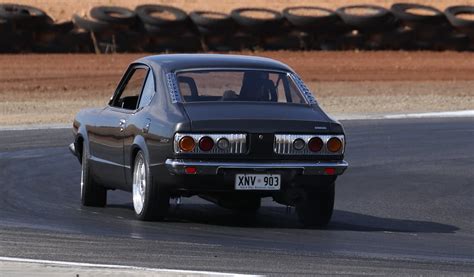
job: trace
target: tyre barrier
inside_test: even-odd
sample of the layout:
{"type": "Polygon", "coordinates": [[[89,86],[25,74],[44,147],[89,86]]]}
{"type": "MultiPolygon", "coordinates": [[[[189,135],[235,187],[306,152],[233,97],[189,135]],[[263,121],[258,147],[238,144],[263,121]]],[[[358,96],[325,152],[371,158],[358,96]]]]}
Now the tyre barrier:
{"type": "Polygon", "coordinates": [[[189,13],[175,7],[163,5],[139,5],[133,10],[121,7],[109,6],[95,6],[86,14],[74,14],[70,21],[56,22],[42,10],[31,6],[12,4],[0,4],[0,53],[26,53],[30,52],[49,53],[166,52],[230,51],[249,50],[433,50],[474,51],[474,6],[451,6],[442,11],[430,6],[404,3],[395,3],[389,9],[372,5],[351,5],[332,10],[316,6],[300,6],[288,7],[281,11],[264,8],[240,8],[232,10],[229,14],[209,11],[193,11],[189,13]]]}

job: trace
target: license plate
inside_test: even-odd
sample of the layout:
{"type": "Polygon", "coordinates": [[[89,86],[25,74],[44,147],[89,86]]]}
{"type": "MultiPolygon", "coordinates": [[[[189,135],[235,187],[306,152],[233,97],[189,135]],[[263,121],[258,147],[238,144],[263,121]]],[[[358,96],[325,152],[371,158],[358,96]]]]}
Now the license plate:
{"type": "Polygon", "coordinates": [[[281,183],[281,175],[277,174],[273,175],[274,174],[236,174],[235,181],[235,189],[238,190],[279,190],[281,183]]]}

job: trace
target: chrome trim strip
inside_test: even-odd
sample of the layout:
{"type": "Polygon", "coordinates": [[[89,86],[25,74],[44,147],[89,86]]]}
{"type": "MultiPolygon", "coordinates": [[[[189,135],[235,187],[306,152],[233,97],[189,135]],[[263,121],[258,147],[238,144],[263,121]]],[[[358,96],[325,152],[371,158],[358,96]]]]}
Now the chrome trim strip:
{"type": "Polygon", "coordinates": [[[275,69],[261,68],[257,68],[237,67],[199,67],[197,68],[192,68],[180,69],[173,72],[178,73],[184,72],[201,71],[213,71],[211,70],[218,71],[243,71],[241,70],[250,71],[263,71],[279,73],[287,74],[291,74],[291,72],[290,71],[275,69]]]}
{"type": "Polygon", "coordinates": [[[178,154],[179,153],[196,154],[243,154],[247,153],[247,135],[240,133],[216,134],[206,134],[202,133],[198,134],[194,133],[176,133],[174,137],[174,152],[178,154]],[[179,140],[185,136],[191,136],[195,140],[196,144],[195,149],[191,152],[182,152],[179,148],[179,140]],[[198,145],[199,140],[204,136],[208,136],[212,138],[214,142],[214,146],[212,150],[205,152],[201,150],[198,145]],[[221,138],[225,138],[229,140],[230,144],[229,148],[226,150],[219,149],[217,146],[217,141],[221,138]]]}
{"type": "Polygon", "coordinates": [[[178,86],[176,77],[175,73],[167,73],[166,75],[166,79],[168,88],[172,103],[175,103],[182,102],[181,95],[179,91],[179,87],[178,86]]]}
{"type": "Polygon", "coordinates": [[[342,175],[348,166],[347,161],[327,162],[283,162],[279,163],[271,162],[237,162],[201,161],[195,160],[173,159],[166,159],[165,164],[170,173],[180,175],[184,175],[186,174],[184,170],[187,167],[197,167],[197,175],[217,175],[221,169],[255,169],[259,170],[266,169],[296,169],[302,170],[302,175],[326,175],[324,171],[325,168],[335,168],[335,175],[342,175]]]}
{"type": "Polygon", "coordinates": [[[289,73],[290,78],[291,78],[296,85],[300,91],[304,96],[306,100],[309,104],[317,104],[316,98],[314,96],[306,85],[300,77],[295,73],[289,73]]]}
{"type": "Polygon", "coordinates": [[[344,135],[328,135],[294,134],[275,134],[274,147],[274,153],[281,155],[324,155],[322,156],[331,155],[340,155],[344,154],[345,144],[345,139],[344,135]],[[331,152],[327,149],[327,141],[333,137],[337,137],[342,141],[343,145],[341,151],[335,153],[331,152]],[[309,140],[314,137],[320,137],[324,144],[322,149],[318,152],[313,152],[309,150],[308,145],[309,140]],[[299,138],[305,141],[305,145],[302,150],[298,150],[294,149],[293,144],[294,140],[299,138]]]}

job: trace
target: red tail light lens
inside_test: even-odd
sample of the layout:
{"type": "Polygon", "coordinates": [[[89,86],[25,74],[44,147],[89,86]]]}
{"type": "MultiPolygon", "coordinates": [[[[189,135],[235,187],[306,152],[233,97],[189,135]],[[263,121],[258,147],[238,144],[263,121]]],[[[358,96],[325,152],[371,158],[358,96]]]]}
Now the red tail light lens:
{"type": "Polygon", "coordinates": [[[214,142],[211,137],[205,136],[199,140],[199,147],[202,151],[206,151],[206,152],[211,150],[214,146],[214,142]]]}
{"type": "Polygon", "coordinates": [[[323,141],[318,137],[314,137],[310,139],[308,143],[308,148],[313,152],[318,152],[322,149],[323,145],[323,141]]]}
{"type": "Polygon", "coordinates": [[[193,138],[189,136],[185,136],[181,138],[179,142],[179,148],[184,152],[190,152],[194,149],[195,145],[195,142],[193,138]]]}
{"type": "Polygon", "coordinates": [[[342,148],[342,141],[338,138],[334,137],[330,139],[329,139],[327,143],[327,147],[329,151],[333,152],[337,152],[341,150],[342,148]]]}

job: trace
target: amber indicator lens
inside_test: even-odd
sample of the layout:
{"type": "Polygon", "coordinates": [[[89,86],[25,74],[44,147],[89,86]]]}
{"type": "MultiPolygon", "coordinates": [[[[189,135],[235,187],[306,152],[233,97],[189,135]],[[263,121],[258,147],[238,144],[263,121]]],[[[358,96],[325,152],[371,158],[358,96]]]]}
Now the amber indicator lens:
{"type": "Polygon", "coordinates": [[[184,152],[190,152],[194,149],[195,145],[195,142],[193,138],[189,136],[183,136],[179,141],[179,148],[184,152]]]}
{"type": "Polygon", "coordinates": [[[230,142],[225,138],[220,138],[217,143],[217,147],[222,150],[224,150],[228,148],[229,148],[230,144],[230,142]]]}
{"type": "Polygon", "coordinates": [[[330,139],[329,139],[327,143],[327,147],[330,152],[337,152],[341,150],[342,148],[342,141],[338,138],[334,137],[330,139]]]}
{"type": "Polygon", "coordinates": [[[308,148],[313,152],[318,152],[322,149],[323,145],[323,141],[318,137],[312,137],[308,143],[308,148]]]}
{"type": "Polygon", "coordinates": [[[202,151],[206,151],[206,152],[211,150],[212,149],[214,145],[214,141],[210,137],[206,136],[204,137],[202,137],[199,141],[199,147],[202,151]]]}
{"type": "Polygon", "coordinates": [[[294,139],[293,145],[294,149],[298,150],[302,150],[304,148],[305,144],[304,140],[303,140],[299,138],[295,140],[294,139]]]}

